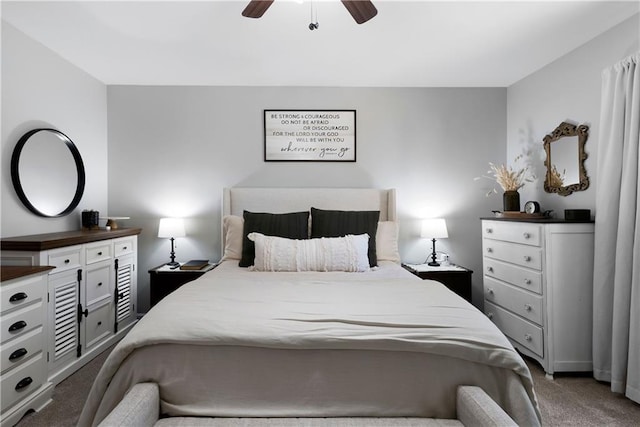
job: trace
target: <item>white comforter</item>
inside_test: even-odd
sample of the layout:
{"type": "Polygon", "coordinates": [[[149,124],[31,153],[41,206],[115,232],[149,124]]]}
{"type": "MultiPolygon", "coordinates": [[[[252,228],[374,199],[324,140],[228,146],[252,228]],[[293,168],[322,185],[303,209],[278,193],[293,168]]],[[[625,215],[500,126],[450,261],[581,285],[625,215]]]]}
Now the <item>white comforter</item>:
{"type": "MultiPolygon", "coordinates": [[[[538,424],[539,418],[530,374],[524,362],[505,337],[482,313],[437,282],[419,280],[397,266],[386,265],[378,271],[363,273],[259,273],[237,268],[234,262],[225,262],[221,266],[179,289],[152,309],[117,346],[106,361],[95,381],[80,419],[80,425],[90,425],[99,422],[135,382],[161,379],[134,376],[131,372],[114,380],[120,367],[144,349],[164,345],[206,346],[206,350],[225,347],[272,349],[348,350],[394,352],[407,352],[440,356],[512,371],[521,383],[527,402],[515,403],[511,415],[523,424],[538,424]]],[[[165,409],[176,415],[180,413],[215,416],[240,415],[191,405],[187,409],[169,403],[165,409]]],[[[138,368],[128,368],[133,372],[142,369],[138,360],[138,368]]],[[[207,367],[199,366],[200,372],[206,372],[207,367]]],[[[173,381],[165,381],[166,388],[173,381]]],[[[266,413],[257,416],[272,416],[266,413]]]]}

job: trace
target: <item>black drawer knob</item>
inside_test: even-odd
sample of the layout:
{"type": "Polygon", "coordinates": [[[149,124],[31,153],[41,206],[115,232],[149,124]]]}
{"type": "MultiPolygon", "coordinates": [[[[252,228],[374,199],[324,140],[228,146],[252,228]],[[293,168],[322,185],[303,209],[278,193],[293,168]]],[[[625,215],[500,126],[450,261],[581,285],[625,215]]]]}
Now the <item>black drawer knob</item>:
{"type": "Polygon", "coordinates": [[[31,377],[26,377],[19,381],[15,387],[15,390],[18,391],[29,386],[33,381],[31,377]]]}
{"type": "Polygon", "coordinates": [[[21,320],[17,322],[16,322],[9,327],[9,332],[15,332],[20,330],[26,327],[27,325],[27,323],[25,321],[21,320]]]}
{"type": "Polygon", "coordinates": [[[28,352],[25,348],[21,348],[16,350],[9,356],[9,360],[12,361],[13,361],[22,357],[26,355],[28,352]]]}
{"type": "Polygon", "coordinates": [[[25,299],[29,296],[26,293],[22,292],[18,292],[10,297],[9,301],[12,303],[20,301],[25,299]]]}

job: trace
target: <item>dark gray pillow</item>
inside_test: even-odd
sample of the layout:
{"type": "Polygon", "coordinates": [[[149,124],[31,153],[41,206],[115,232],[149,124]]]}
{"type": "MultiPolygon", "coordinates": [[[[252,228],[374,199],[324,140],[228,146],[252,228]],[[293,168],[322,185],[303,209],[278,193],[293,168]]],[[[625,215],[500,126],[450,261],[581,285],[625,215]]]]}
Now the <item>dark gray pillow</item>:
{"type": "Polygon", "coordinates": [[[328,237],[342,237],[348,234],[357,235],[367,233],[369,236],[369,247],[368,254],[370,267],[377,266],[376,241],[376,235],[380,212],[378,211],[354,211],[324,210],[311,207],[311,211],[312,223],[311,238],[328,237]]]}
{"type": "Polygon", "coordinates": [[[252,232],[257,232],[265,235],[281,237],[293,239],[308,239],[308,224],[309,212],[299,212],[279,214],[267,213],[258,213],[250,212],[245,210],[243,213],[244,222],[243,231],[242,255],[239,264],[240,267],[248,267],[254,264],[255,252],[255,244],[248,239],[247,235],[252,232]]]}

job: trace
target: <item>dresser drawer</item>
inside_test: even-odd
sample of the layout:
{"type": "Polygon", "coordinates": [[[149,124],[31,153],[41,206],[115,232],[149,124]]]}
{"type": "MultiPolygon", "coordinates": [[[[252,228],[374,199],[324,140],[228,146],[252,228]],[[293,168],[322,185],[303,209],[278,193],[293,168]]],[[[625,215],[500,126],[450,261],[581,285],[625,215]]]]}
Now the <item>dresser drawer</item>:
{"type": "Polygon", "coordinates": [[[114,241],[114,257],[118,257],[129,254],[133,253],[134,245],[134,238],[125,238],[119,239],[114,241]]]}
{"type": "Polygon", "coordinates": [[[48,256],[48,265],[56,267],[50,274],[55,274],[72,269],[79,269],[81,265],[81,259],[80,246],[75,246],[59,250],[51,251],[48,256]]]}
{"type": "Polygon", "coordinates": [[[43,327],[40,326],[3,345],[0,352],[1,364],[1,372],[3,373],[8,370],[23,363],[26,360],[43,351],[44,342],[43,327]]]}
{"type": "Polygon", "coordinates": [[[542,240],[541,235],[542,229],[540,225],[532,223],[523,223],[495,222],[485,221],[483,224],[482,236],[486,238],[534,246],[540,247],[542,240]]]}
{"type": "Polygon", "coordinates": [[[485,300],[485,313],[507,337],[516,342],[523,347],[528,349],[539,356],[544,358],[543,337],[543,329],[536,325],[511,313],[510,312],[485,300]]]}
{"type": "Polygon", "coordinates": [[[485,275],[495,278],[527,290],[534,292],[538,294],[542,294],[542,275],[541,271],[536,271],[520,267],[520,266],[499,261],[491,258],[485,257],[483,261],[485,275]]]}
{"type": "Polygon", "coordinates": [[[114,325],[113,314],[113,304],[107,304],[96,308],[89,308],[89,315],[82,321],[86,322],[85,326],[86,348],[89,349],[94,345],[101,342],[106,337],[112,333],[114,325]]]}
{"type": "Polygon", "coordinates": [[[86,264],[91,264],[102,261],[106,261],[111,259],[111,254],[112,246],[110,241],[105,243],[95,244],[86,246],[85,249],[86,264]]]}
{"type": "Polygon", "coordinates": [[[37,302],[37,303],[29,305],[1,317],[1,323],[2,326],[0,338],[4,348],[4,346],[7,340],[20,336],[33,329],[42,325],[44,313],[42,300],[37,302]]]}
{"type": "Polygon", "coordinates": [[[542,270],[542,251],[540,248],[488,239],[483,239],[483,254],[487,257],[504,261],[526,267],[538,270],[542,270]]]}
{"type": "Polygon", "coordinates": [[[518,288],[496,280],[486,277],[484,284],[485,300],[499,305],[524,318],[539,325],[542,325],[542,297],[522,290],[518,288]]]}
{"type": "Polygon", "coordinates": [[[20,280],[10,284],[2,286],[0,312],[4,313],[9,310],[25,306],[37,300],[42,300],[45,294],[47,285],[45,280],[46,276],[40,275],[34,275],[20,280]]]}
{"type": "Polygon", "coordinates": [[[0,389],[2,393],[2,403],[1,408],[3,412],[12,405],[36,390],[44,383],[46,375],[46,365],[42,353],[14,369],[9,371],[0,377],[0,389]]]}
{"type": "Polygon", "coordinates": [[[112,265],[108,264],[104,266],[92,269],[87,271],[86,278],[86,297],[85,301],[87,306],[94,304],[106,299],[111,299],[112,295],[111,278],[112,265]]]}

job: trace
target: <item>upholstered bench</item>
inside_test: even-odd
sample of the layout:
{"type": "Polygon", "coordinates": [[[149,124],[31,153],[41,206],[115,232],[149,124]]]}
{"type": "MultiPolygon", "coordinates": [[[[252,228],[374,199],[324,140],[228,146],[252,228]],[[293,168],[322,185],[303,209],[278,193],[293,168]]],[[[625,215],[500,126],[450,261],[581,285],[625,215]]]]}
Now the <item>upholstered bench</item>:
{"type": "Polygon", "coordinates": [[[160,402],[158,385],[154,383],[141,383],[134,386],[108,416],[100,423],[101,427],[127,426],[134,427],[171,427],[175,426],[196,427],[202,426],[223,427],[322,427],[330,426],[353,427],[399,426],[476,426],[480,427],[499,426],[517,426],[498,404],[479,387],[473,386],[460,386],[457,390],[457,419],[409,418],[235,418],[173,417],[160,418],[160,402]]]}

